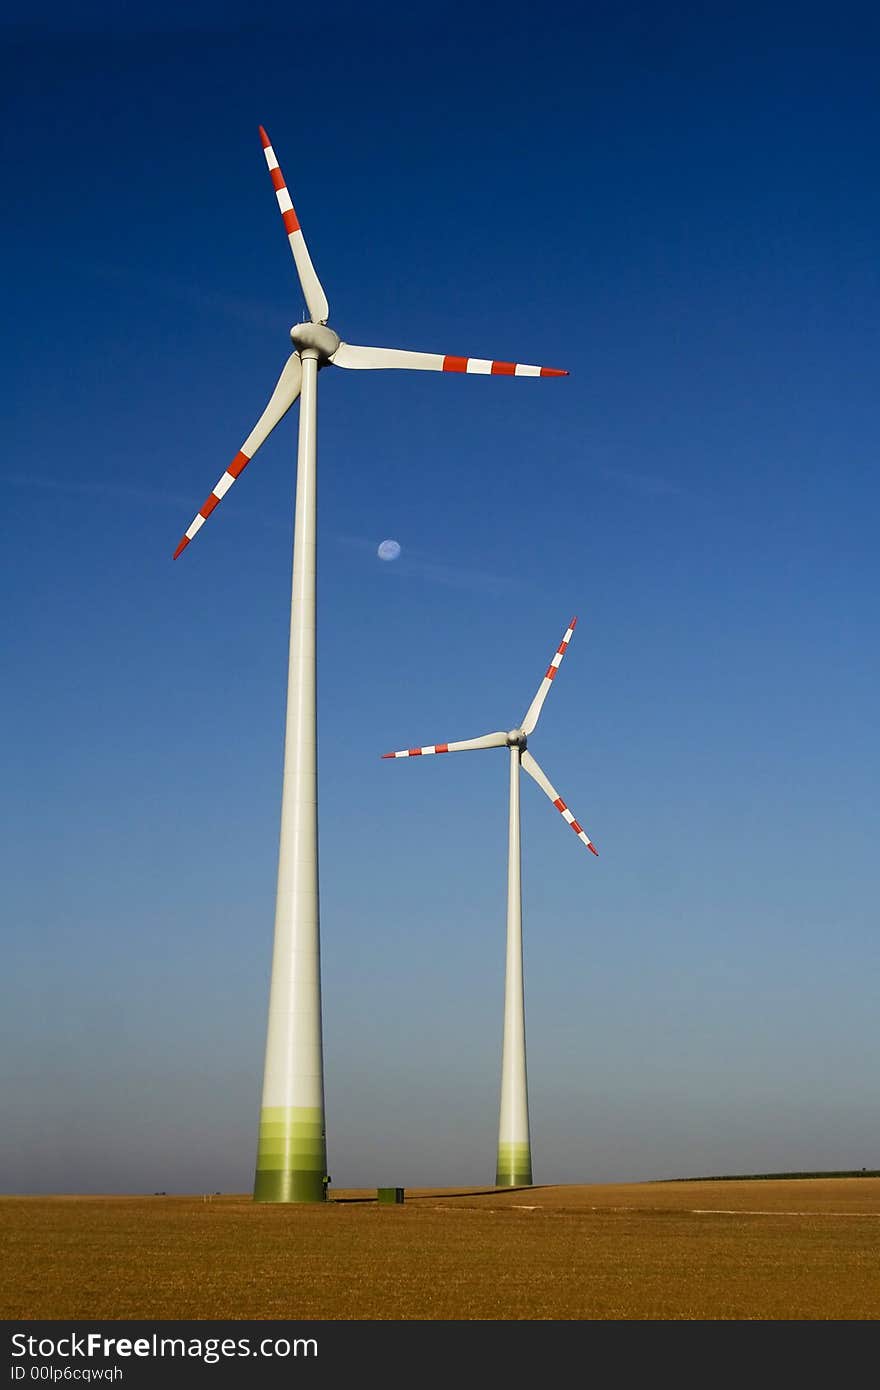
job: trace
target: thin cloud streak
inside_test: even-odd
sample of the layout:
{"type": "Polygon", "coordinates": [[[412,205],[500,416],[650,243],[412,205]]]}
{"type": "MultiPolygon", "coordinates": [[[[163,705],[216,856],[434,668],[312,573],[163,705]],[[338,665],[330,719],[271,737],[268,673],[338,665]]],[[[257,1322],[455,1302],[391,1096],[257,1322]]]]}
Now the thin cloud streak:
{"type": "MultiPolygon", "coordinates": [[[[417,552],[410,551],[404,546],[400,556],[392,565],[382,564],[381,568],[383,572],[396,575],[398,579],[412,578],[453,588],[498,594],[510,592],[521,587],[520,582],[511,576],[498,575],[433,559],[417,552]]],[[[349,550],[368,556],[373,560],[376,556],[376,540],[340,534],[336,534],[333,538],[337,544],[349,550]]]]}
{"type": "Polygon", "coordinates": [[[146,290],[202,311],[219,312],[237,321],[273,330],[278,326],[278,311],[256,301],[216,291],[137,265],[128,266],[94,262],[79,266],[80,271],[96,279],[115,284],[125,284],[140,296],[146,290]]]}
{"type": "Polygon", "coordinates": [[[598,469],[599,475],[608,481],[618,484],[628,491],[637,493],[644,496],[685,496],[685,489],[668,479],[659,476],[640,473],[635,471],[608,466],[598,469]]]}
{"type": "Polygon", "coordinates": [[[148,490],[119,484],[96,482],[92,483],[28,475],[6,475],[0,478],[0,487],[14,486],[81,495],[118,497],[158,505],[188,506],[193,501],[192,497],[169,493],[161,489],[148,490]]]}

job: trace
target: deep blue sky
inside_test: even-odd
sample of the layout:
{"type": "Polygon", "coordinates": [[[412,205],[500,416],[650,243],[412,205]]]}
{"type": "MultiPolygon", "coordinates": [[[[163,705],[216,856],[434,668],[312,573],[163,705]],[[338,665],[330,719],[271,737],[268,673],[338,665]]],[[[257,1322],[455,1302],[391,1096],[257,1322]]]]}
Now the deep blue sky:
{"type": "Polygon", "coordinates": [[[274,904],[287,639],[296,415],[285,420],[183,558],[170,562],[178,538],[255,421],[282,365],[302,304],[257,136],[262,121],[276,146],[339,332],[351,341],[567,366],[569,379],[539,381],[327,370],[320,378],[319,560],[321,877],[328,1157],[335,1185],[483,1182],[494,1175],[503,987],[507,766],[501,751],[398,764],[379,760],[385,749],[474,735],[519,721],[571,614],[581,621],[531,747],[601,850],[590,857],[528,778],[522,792],[527,1031],[535,1181],[567,1182],[877,1164],[877,608],[880,26],[873,7],[562,5],[417,12],[336,7],[325,22],[196,6],[143,32],[86,5],[74,35],[50,19],[3,35],[5,461],[2,466],[5,657],[1,1187],[11,1191],[249,1190],[255,1154],[274,904]],[[404,547],[394,565],[375,558],[385,536],[404,547]]]}

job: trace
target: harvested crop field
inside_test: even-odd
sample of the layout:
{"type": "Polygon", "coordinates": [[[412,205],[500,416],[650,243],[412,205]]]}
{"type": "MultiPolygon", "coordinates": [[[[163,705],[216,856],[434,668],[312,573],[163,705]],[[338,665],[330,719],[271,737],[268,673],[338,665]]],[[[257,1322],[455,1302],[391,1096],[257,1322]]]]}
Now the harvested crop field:
{"type": "Polygon", "coordinates": [[[328,1204],[315,1206],[254,1205],[247,1196],[8,1197],[0,1199],[0,1231],[4,1253],[0,1314],[4,1319],[293,1319],[297,1320],[544,1319],[876,1319],[880,1313],[880,1177],[745,1181],[741,1180],[542,1187],[512,1190],[407,1190],[403,1205],[377,1205],[375,1192],[335,1191],[328,1204]]]}

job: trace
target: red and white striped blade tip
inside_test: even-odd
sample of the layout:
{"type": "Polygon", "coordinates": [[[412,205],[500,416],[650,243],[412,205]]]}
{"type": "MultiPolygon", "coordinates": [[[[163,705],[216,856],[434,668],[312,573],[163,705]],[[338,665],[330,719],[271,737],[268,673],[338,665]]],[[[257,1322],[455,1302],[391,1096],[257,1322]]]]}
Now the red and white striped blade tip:
{"type": "Polygon", "coordinates": [[[270,174],[284,225],[289,236],[295,233],[302,234],[302,229],[283,176],[268,135],[264,128],[260,125],[259,130],[262,147],[264,152],[271,151],[271,159],[267,153],[266,157],[270,165],[270,174]]]}
{"type": "Polygon", "coordinates": [[[515,362],[383,347],[367,346],[342,342],[330,359],[333,365],[348,369],[388,369],[429,370],[447,373],[473,375],[501,375],[521,377],[568,376],[567,370],[515,362]]]}
{"type": "MultiPolygon", "coordinates": [[[[569,642],[577,623],[577,618],[573,617],[570,621],[562,640],[547,669],[544,679],[548,681],[553,681],[568,647],[569,642]]],[[[530,732],[532,728],[528,728],[525,732],[530,732]]],[[[538,696],[542,694],[539,688],[538,696]]],[[[541,703],[543,704],[543,697],[541,703]]]]}
{"type": "Polygon", "coordinates": [[[264,128],[259,126],[260,138],[284,226],[287,233],[300,284],[312,323],[326,323],[329,313],[329,306],[327,298],[313,265],[293,203],[273,147],[264,128]]]}
{"type": "Polygon", "coordinates": [[[190,526],[182,537],[172,558],[176,560],[214,511],[232,484],[240,476],[252,456],[240,450],[200,509],[190,526]]]}
{"type": "MultiPolygon", "coordinates": [[[[443,359],[442,370],[446,372],[473,374],[477,368],[481,374],[500,375],[522,375],[521,364],[496,360],[487,360],[451,355],[446,355],[443,359]],[[516,371],[519,365],[521,371],[516,371]]],[[[570,374],[568,370],[541,366],[533,370],[530,369],[531,374],[547,377],[563,377],[570,374]]]]}
{"type": "Polygon", "coordinates": [[[434,745],[389,752],[380,756],[384,759],[419,756],[432,753],[444,753],[449,751],[448,743],[443,743],[434,745]]]}
{"type": "Polygon", "coordinates": [[[548,377],[563,377],[569,375],[569,370],[542,366],[534,366],[518,363],[452,355],[447,355],[442,358],[442,371],[471,374],[520,375],[548,377]]]}

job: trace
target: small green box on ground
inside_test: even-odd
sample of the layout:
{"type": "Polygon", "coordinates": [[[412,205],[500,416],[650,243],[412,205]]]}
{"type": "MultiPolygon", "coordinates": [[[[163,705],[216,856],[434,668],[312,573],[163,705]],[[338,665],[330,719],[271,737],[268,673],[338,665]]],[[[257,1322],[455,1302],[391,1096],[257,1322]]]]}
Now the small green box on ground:
{"type": "Polygon", "coordinates": [[[404,1187],[377,1187],[377,1201],[381,1204],[403,1204],[404,1200],[404,1187]]]}

